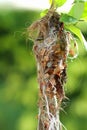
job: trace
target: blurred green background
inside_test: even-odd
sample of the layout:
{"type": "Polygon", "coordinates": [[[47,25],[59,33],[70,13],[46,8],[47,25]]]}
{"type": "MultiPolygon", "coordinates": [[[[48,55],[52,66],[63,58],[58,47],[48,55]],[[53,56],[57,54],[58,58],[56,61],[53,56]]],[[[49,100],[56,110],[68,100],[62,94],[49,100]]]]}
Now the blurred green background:
{"type": "MultiPolygon", "coordinates": [[[[4,9],[0,10],[0,130],[36,130],[37,125],[38,103],[38,86],[36,74],[36,65],[34,55],[32,51],[32,49],[33,43],[26,38],[25,35],[26,28],[35,20],[39,18],[39,12],[34,11],[18,10],[13,10],[9,9],[7,10],[4,9]]],[[[67,83],[65,86],[66,96],[70,99],[63,102],[62,106],[64,110],[65,111],[61,110],[60,116],[61,114],[61,120],[64,125],[69,130],[87,130],[87,53],[83,46],[80,42],[79,45],[79,54],[78,58],[72,61],[68,59],[68,76],[67,83]]],[[[86,39],[87,35],[87,25],[85,22],[84,24],[80,24],[79,26],[82,30],[85,36],[86,39]]]]}

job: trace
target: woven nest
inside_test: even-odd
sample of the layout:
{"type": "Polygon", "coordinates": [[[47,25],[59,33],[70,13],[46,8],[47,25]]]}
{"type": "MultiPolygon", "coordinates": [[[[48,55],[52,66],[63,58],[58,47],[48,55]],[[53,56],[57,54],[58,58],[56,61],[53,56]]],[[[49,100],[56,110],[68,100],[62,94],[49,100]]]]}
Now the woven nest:
{"type": "Polygon", "coordinates": [[[64,30],[64,25],[63,23],[59,21],[60,17],[56,12],[53,12],[49,11],[47,15],[41,19],[31,25],[28,29],[31,33],[30,34],[31,37],[34,33],[32,32],[36,31],[36,34],[34,38],[34,43],[33,50],[35,54],[37,63],[37,68],[39,87],[40,85],[39,94],[39,121],[38,130],[60,130],[61,128],[61,124],[59,120],[59,110],[61,103],[65,96],[64,89],[64,84],[66,81],[66,75],[67,63],[66,65],[67,58],[69,51],[69,42],[70,44],[69,38],[67,34],[64,30]]]}

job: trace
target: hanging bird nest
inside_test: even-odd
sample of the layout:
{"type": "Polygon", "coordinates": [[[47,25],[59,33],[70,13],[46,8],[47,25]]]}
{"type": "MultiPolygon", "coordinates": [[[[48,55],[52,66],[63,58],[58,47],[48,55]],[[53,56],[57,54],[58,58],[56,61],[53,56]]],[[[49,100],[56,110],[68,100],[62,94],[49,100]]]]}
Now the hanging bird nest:
{"type": "Polygon", "coordinates": [[[56,11],[51,8],[45,16],[39,20],[35,22],[28,28],[29,36],[30,37],[34,40],[34,44],[33,49],[36,59],[37,64],[37,68],[39,87],[39,110],[38,121],[39,119],[38,125],[38,129],[36,130],[61,130],[61,123],[59,119],[59,112],[61,105],[62,100],[65,98],[64,87],[65,82],[66,84],[66,80],[67,58],[70,51],[69,48],[70,44],[70,40],[69,33],[64,30],[64,23],[62,22],[60,22],[60,16],[56,11]]]}

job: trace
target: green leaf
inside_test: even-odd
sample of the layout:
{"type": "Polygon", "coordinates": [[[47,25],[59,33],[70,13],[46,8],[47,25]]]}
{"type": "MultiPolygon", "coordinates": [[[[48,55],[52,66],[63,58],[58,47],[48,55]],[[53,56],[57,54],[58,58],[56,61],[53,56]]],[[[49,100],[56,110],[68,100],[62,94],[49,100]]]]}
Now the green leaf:
{"type": "Polygon", "coordinates": [[[84,9],[84,3],[82,2],[76,2],[73,6],[69,13],[69,15],[73,16],[74,17],[79,20],[83,13],[84,9]]]}
{"type": "Polygon", "coordinates": [[[87,2],[85,3],[84,4],[84,12],[83,10],[82,18],[85,17],[87,17],[87,2]]]}
{"type": "Polygon", "coordinates": [[[84,17],[80,20],[84,20],[83,21],[87,22],[87,16],[85,17],[84,17]]]}
{"type": "Polygon", "coordinates": [[[84,45],[87,51],[87,42],[84,37],[80,30],[80,29],[73,25],[68,25],[70,26],[65,26],[65,28],[69,30],[79,38],[79,39],[84,45]]]}
{"type": "Polygon", "coordinates": [[[87,2],[87,0],[75,0],[75,2],[87,2]]]}
{"type": "Polygon", "coordinates": [[[67,14],[61,14],[60,21],[65,23],[66,24],[74,24],[79,21],[75,18],[67,14]]]}
{"type": "MultiPolygon", "coordinates": [[[[63,5],[66,1],[67,0],[54,0],[55,4],[55,7],[59,7],[63,5]]],[[[49,3],[52,4],[52,0],[49,0],[49,3]]]]}
{"type": "Polygon", "coordinates": [[[58,6],[58,7],[63,5],[66,1],[67,0],[55,0],[55,2],[58,6]]]}
{"type": "Polygon", "coordinates": [[[41,18],[42,17],[45,16],[47,14],[48,10],[48,9],[44,10],[40,13],[41,18]]]}

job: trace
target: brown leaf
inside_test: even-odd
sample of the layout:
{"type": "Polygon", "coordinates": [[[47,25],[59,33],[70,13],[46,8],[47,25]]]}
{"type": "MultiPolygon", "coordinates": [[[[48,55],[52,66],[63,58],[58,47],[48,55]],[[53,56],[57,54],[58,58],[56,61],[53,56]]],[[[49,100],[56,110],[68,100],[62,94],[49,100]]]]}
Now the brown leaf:
{"type": "Polygon", "coordinates": [[[53,74],[56,74],[60,72],[60,68],[57,66],[54,70],[53,74]]]}
{"type": "Polygon", "coordinates": [[[70,55],[73,56],[75,55],[74,49],[73,51],[72,48],[69,52],[70,55]]]}
{"type": "Polygon", "coordinates": [[[43,56],[46,50],[43,48],[42,50],[41,48],[40,55],[42,55],[43,56]]]}
{"type": "Polygon", "coordinates": [[[48,56],[44,56],[44,60],[47,61],[49,60],[49,57],[48,56]]]}
{"type": "Polygon", "coordinates": [[[49,78],[49,74],[47,72],[44,76],[45,78],[49,78]]]}

